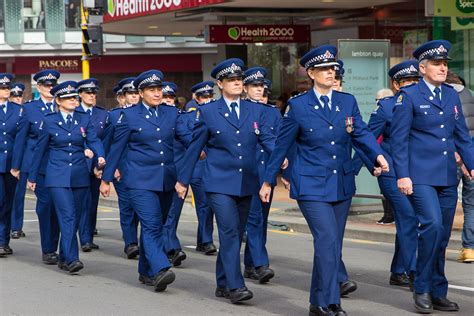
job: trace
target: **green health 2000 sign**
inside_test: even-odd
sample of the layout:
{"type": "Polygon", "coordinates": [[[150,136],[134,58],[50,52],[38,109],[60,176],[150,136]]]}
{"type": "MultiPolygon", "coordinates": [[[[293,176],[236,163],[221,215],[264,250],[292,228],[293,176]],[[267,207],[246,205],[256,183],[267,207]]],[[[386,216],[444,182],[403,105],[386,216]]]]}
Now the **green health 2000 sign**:
{"type": "Polygon", "coordinates": [[[310,42],[310,27],[307,25],[211,25],[207,27],[206,36],[206,41],[209,43],[253,43],[257,42],[266,43],[283,43],[310,42]]]}

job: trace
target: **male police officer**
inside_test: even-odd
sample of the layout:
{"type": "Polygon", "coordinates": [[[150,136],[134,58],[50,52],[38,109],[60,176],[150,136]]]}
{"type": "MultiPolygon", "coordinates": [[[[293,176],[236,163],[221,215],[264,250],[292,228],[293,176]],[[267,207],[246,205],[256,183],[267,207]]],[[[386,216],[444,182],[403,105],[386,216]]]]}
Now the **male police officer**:
{"type": "MultiPolygon", "coordinates": [[[[246,228],[247,234],[247,239],[245,247],[245,255],[244,260],[245,266],[244,277],[257,280],[261,283],[267,283],[274,275],[274,271],[269,268],[269,262],[268,253],[266,248],[267,226],[268,217],[271,203],[271,198],[269,203],[263,203],[260,199],[257,192],[253,197],[246,228]]],[[[264,91],[264,82],[266,74],[266,69],[262,67],[253,67],[246,70],[243,77],[244,89],[248,100],[252,101],[255,106],[263,107],[266,117],[266,122],[276,138],[281,116],[279,110],[273,106],[261,103],[264,91]]],[[[259,174],[259,178],[260,184],[262,184],[267,160],[269,156],[261,146],[257,146],[257,154],[256,152],[259,174]]]]}
{"type": "MultiPolygon", "coordinates": [[[[37,86],[40,96],[38,100],[28,102],[23,105],[23,110],[22,117],[19,122],[17,135],[15,139],[15,145],[12,160],[11,173],[21,181],[26,181],[28,177],[28,173],[33,162],[33,154],[34,150],[37,145],[40,132],[39,128],[46,114],[55,112],[56,108],[53,102],[53,97],[50,91],[56,85],[60,75],[58,71],[49,69],[40,71],[34,75],[33,79],[37,81],[37,86]]],[[[36,207],[36,212],[38,217],[40,233],[43,263],[48,264],[55,264],[59,261],[56,251],[58,247],[59,237],[59,225],[49,190],[44,185],[47,160],[47,154],[45,154],[40,167],[38,176],[36,180],[36,188],[34,192],[37,198],[36,207]]]]}
{"type": "Polygon", "coordinates": [[[335,78],[333,86],[333,89],[338,91],[342,91],[342,86],[343,78],[345,71],[344,67],[343,69],[344,64],[342,60],[337,60],[337,65],[335,65],[335,78]]]}
{"type": "MultiPolygon", "coordinates": [[[[416,267],[417,232],[418,222],[413,209],[407,197],[398,190],[394,169],[389,171],[391,172],[380,175],[377,179],[382,193],[393,208],[396,221],[397,236],[395,243],[395,250],[391,266],[391,272],[389,284],[399,286],[412,286],[407,278],[407,273],[410,277],[412,283],[416,267]]],[[[384,154],[388,161],[389,165],[393,165],[392,156],[392,150],[390,146],[391,123],[393,115],[393,109],[398,98],[398,93],[396,96],[388,97],[379,101],[376,108],[371,115],[368,125],[376,138],[383,137],[381,144],[384,154]]],[[[393,90],[397,92],[402,88],[418,82],[419,78],[418,60],[408,60],[396,65],[389,70],[389,75],[392,79],[393,90]]],[[[360,169],[363,160],[369,170],[373,170],[373,164],[363,155],[355,155],[354,160],[356,174],[360,169]]]]}
{"type": "Polygon", "coordinates": [[[19,104],[23,104],[23,96],[25,88],[25,85],[21,83],[13,83],[10,92],[10,96],[9,101],[19,104]]]}
{"type": "Polygon", "coordinates": [[[13,144],[17,131],[17,125],[21,115],[21,107],[17,104],[9,101],[11,84],[13,79],[13,75],[6,73],[1,73],[0,76],[0,256],[9,255],[13,253],[9,245],[10,238],[11,216],[13,200],[17,183],[16,179],[10,174],[13,144]]]}
{"type": "Polygon", "coordinates": [[[268,153],[272,151],[274,143],[274,136],[265,125],[263,107],[256,106],[248,101],[239,99],[242,92],[242,75],[243,61],[237,58],[231,58],[216,65],[211,74],[217,81],[218,86],[222,91],[222,98],[214,102],[208,103],[200,108],[200,115],[195,125],[193,133],[193,139],[186,153],[185,160],[188,162],[179,173],[176,189],[181,198],[184,198],[196,163],[200,156],[202,150],[206,147],[206,163],[204,171],[203,180],[208,202],[215,213],[219,232],[220,250],[218,254],[216,268],[217,288],[215,293],[217,297],[229,298],[234,303],[250,299],[254,296],[246,287],[241,271],[240,262],[240,248],[253,194],[258,191],[258,174],[256,158],[257,144],[259,142],[268,153]]]}
{"type": "Polygon", "coordinates": [[[418,84],[402,89],[395,105],[391,133],[391,147],[397,149],[392,152],[399,190],[409,196],[419,222],[418,254],[414,287],[414,298],[415,308],[422,313],[430,313],[433,309],[445,311],[458,311],[460,306],[447,299],[448,282],[444,273],[445,253],[450,235],[457,202],[457,169],[454,152],[458,152],[471,175],[474,176],[474,160],[471,150],[471,141],[457,92],[450,86],[443,83],[446,79],[448,54],[451,44],[444,40],[435,40],[423,44],[414,51],[413,55],[420,62],[419,66],[423,79],[418,84]]]}
{"type": "MultiPolygon", "coordinates": [[[[97,214],[97,210],[99,198],[99,194],[100,178],[97,177],[98,171],[96,167],[95,158],[87,160],[88,166],[90,170],[90,184],[89,191],[87,195],[87,201],[83,204],[83,208],[80,219],[79,228],[79,237],[82,251],[87,252],[100,247],[93,242],[94,232],[96,228],[97,214]]],[[[97,93],[99,89],[99,83],[97,79],[93,78],[89,78],[78,82],[77,88],[81,102],[80,106],[76,110],[77,112],[84,113],[89,115],[96,134],[99,139],[103,139],[105,126],[108,115],[108,111],[101,107],[96,105],[97,97],[97,93]]]]}

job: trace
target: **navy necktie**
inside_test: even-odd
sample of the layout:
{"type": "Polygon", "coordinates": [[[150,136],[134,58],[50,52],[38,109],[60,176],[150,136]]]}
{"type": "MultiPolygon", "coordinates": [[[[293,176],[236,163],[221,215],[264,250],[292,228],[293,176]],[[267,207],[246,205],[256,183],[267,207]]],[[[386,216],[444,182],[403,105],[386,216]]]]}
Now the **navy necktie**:
{"type": "Polygon", "coordinates": [[[321,102],[323,103],[323,107],[325,115],[329,118],[331,113],[331,110],[329,106],[329,97],[324,95],[323,94],[320,98],[321,102]]]}
{"type": "Polygon", "coordinates": [[[231,117],[234,122],[237,123],[239,122],[239,119],[237,114],[236,109],[238,106],[239,105],[235,102],[233,102],[230,104],[231,110],[231,117]]]}
{"type": "Polygon", "coordinates": [[[434,89],[435,97],[439,102],[441,102],[441,98],[440,93],[441,91],[439,87],[437,87],[434,89]]]}
{"type": "Polygon", "coordinates": [[[91,116],[92,115],[92,111],[93,110],[89,109],[85,112],[91,116]]]}
{"type": "Polygon", "coordinates": [[[49,102],[47,103],[46,104],[46,105],[48,109],[50,112],[54,112],[53,103],[49,102]]]}
{"type": "Polygon", "coordinates": [[[66,118],[66,122],[68,129],[71,129],[72,125],[72,115],[70,114],[68,114],[66,118]]]}
{"type": "Polygon", "coordinates": [[[149,111],[155,121],[157,120],[157,113],[156,111],[157,109],[153,107],[151,107],[150,106],[149,111]]]}
{"type": "Polygon", "coordinates": [[[5,116],[5,112],[6,104],[0,104],[0,117],[4,117],[5,116]]]}

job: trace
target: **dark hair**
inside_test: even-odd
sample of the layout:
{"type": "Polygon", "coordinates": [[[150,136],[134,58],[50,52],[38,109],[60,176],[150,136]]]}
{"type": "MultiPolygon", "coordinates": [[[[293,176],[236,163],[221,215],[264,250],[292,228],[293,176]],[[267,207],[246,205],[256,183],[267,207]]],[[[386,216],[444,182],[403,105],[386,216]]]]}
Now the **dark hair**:
{"type": "Polygon", "coordinates": [[[446,83],[453,84],[463,84],[463,82],[461,81],[459,76],[450,70],[448,70],[447,74],[446,83]]]}

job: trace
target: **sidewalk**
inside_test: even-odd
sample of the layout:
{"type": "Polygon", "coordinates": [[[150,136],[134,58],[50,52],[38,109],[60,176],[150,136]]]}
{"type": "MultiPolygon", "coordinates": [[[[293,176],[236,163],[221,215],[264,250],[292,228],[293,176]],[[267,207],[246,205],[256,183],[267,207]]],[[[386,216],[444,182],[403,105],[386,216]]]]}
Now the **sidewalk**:
{"type": "MultiPolygon", "coordinates": [[[[395,225],[379,225],[375,222],[380,219],[383,213],[382,209],[378,209],[368,205],[367,210],[359,207],[355,210],[351,209],[347,222],[345,234],[345,238],[358,239],[379,242],[385,242],[392,243],[395,239],[395,225]]],[[[297,205],[296,201],[289,198],[288,192],[284,187],[282,183],[279,183],[274,192],[272,207],[270,211],[269,222],[269,227],[274,229],[287,230],[305,233],[310,233],[309,228],[297,205]]],[[[463,215],[461,203],[458,203],[450,242],[448,246],[449,249],[458,250],[461,248],[461,233],[463,221],[463,215]]],[[[99,202],[101,206],[110,207],[118,207],[117,194],[111,185],[111,192],[108,198],[101,197],[99,202]]],[[[188,194],[187,203],[191,203],[190,195],[188,194]]]]}

